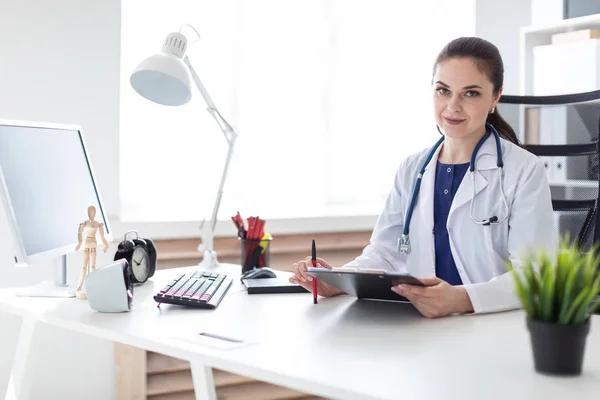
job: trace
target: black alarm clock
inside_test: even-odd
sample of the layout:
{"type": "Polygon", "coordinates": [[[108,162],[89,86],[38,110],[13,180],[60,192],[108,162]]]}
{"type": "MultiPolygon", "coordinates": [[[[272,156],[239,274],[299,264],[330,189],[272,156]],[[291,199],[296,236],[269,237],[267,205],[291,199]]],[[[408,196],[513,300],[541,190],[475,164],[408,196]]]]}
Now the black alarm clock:
{"type": "Polygon", "coordinates": [[[153,276],[156,270],[157,256],[156,248],[153,241],[147,238],[140,238],[137,231],[132,230],[125,233],[123,241],[119,243],[114,259],[115,261],[121,259],[126,259],[130,266],[134,283],[144,283],[149,278],[153,276]],[[126,237],[131,233],[135,233],[135,238],[129,239],[126,237]]]}

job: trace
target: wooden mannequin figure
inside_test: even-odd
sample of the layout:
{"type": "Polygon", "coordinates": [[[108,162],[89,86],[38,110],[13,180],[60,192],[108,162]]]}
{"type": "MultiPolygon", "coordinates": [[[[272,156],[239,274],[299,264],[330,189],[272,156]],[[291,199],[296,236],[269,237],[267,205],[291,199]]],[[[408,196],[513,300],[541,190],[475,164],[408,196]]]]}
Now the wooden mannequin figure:
{"type": "Polygon", "coordinates": [[[89,265],[89,272],[95,271],[96,265],[96,247],[97,249],[96,233],[99,232],[104,246],[103,250],[105,254],[109,247],[104,235],[104,228],[103,223],[95,220],[96,210],[95,206],[88,206],[88,215],[89,219],[81,223],[78,230],[78,244],[75,250],[77,251],[80,249],[82,242],[82,236],[85,231],[84,256],[83,266],[82,268],[76,292],[76,297],[79,299],[87,299],[86,295],[82,290],[83,283],[88,272],[88,263],[89,265]]]}

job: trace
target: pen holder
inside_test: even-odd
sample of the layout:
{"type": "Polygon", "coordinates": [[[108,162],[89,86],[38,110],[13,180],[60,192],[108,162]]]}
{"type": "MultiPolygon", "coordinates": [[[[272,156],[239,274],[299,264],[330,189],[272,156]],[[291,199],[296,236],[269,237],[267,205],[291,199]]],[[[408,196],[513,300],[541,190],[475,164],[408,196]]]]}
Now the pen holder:
{"type": "Polygon", "coordinates": [[[242,273],[257,268],[270,267],[270,242],[272,238],[266,239],[240,239],[241,249],[241,259],[242,273]]]}

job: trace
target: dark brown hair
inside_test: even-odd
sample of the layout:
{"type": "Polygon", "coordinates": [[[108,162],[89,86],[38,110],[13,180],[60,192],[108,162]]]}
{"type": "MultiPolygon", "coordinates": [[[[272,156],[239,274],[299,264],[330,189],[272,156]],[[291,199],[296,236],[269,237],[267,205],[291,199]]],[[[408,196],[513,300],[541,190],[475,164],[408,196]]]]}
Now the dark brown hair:
{"type": "MultiPolygon", "coordinates": [[[[472,59],[477,67],[482,73],[486,74],[493,85],[495,95],[503,87],[504,69],[502,58],[496,46],[486,40],[476,37],[462,37],[451,41],[440,52],[435,62],[433,71],[434,75],[439,64],[450,59],[457,58],[467,58],[472,59]]],[[[512,127],[501,116],[496,108],[494,113],[489,113],[486,122],[494,126],[501,137],[515,144],[520,145],[517,137],[512,127]]]]}

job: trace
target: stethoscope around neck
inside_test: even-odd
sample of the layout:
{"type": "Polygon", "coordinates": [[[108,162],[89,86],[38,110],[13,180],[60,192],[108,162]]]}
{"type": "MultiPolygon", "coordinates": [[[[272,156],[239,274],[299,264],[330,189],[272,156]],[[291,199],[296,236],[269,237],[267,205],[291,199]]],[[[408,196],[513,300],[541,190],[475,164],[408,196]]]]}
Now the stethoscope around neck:
{"type": "MultiPolygon", "coordinates": [[[[509,217],[509,209],[506,197],[503,188],[503,162],[501,144],[499,135],[495,128],[490,124],[486,122],[486,132],[477,144],[472,154],[469,166],[469,170],[471,175],[473,191],[470,207],[470,217],[473,222],[479,225],[488,226],[501,223],[509,217]],[[477,154],[480,148],[490,135],[494,136],[496,144],[498,173],[500,190],[505,210],[505,215],[501,220],[495,215],[483,220],[476,219],[473,215],[474,200],[476,195],[475,180],[475,162],[477,154]]],[[[442,136],[438,141],[430,150],[426,158],[418,175],[413,192],[406,214],[404,222],[404,227],[402,235],[398,240],[397,248],[400,253],[409,254],[411,249],[409,234],[409,228],[414,208],[420,189],[422,179],[427,167],[440,145],[444,142],[445,136],[442,136]]]]}

